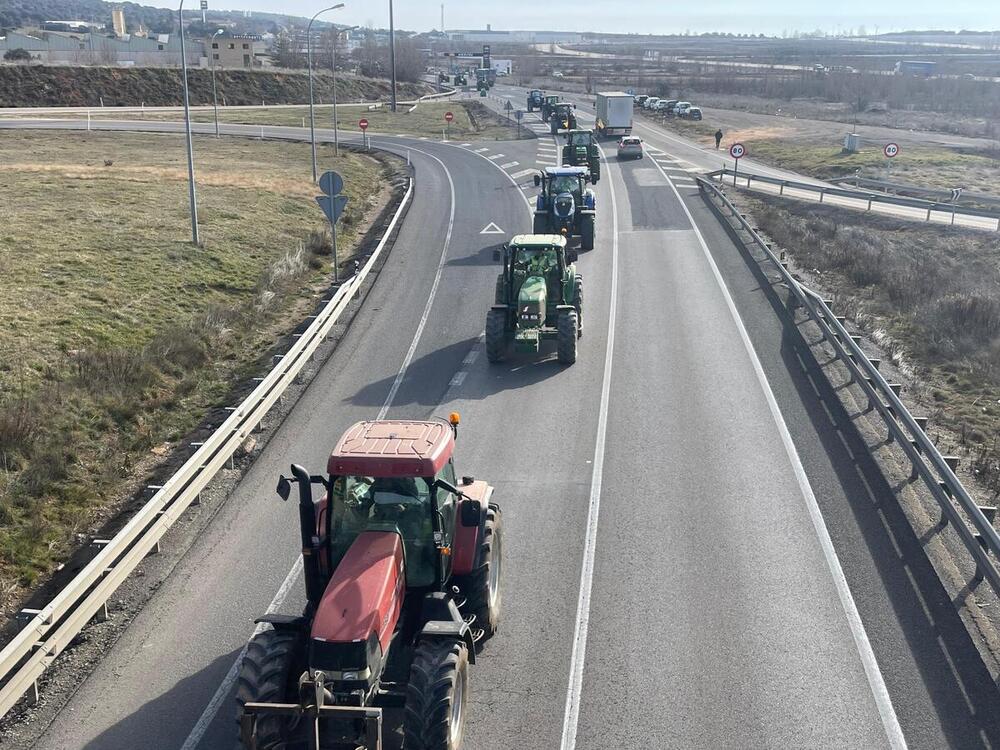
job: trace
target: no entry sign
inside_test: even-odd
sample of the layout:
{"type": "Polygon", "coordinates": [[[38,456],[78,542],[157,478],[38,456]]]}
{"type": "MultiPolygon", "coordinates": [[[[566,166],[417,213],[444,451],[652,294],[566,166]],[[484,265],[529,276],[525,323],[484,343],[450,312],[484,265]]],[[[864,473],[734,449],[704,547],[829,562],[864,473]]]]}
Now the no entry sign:
{"type": "Polygon", "coordinates": [[[889,143],[884,146],[884,155],[888,158],[893,158],[898,155],[899,151],[899,146],[895,143],[889,143]]]}
{"type": "Polygon", "coordinates": [[[363,118],[359,120],[359,126],[362,131],[366,131],[367,128],[369,124],[368,120],[365,118],[363,118]]]}
{"type": "Polygon", "coordinates": [[[451,111],[447,111],[444,116],[445,121],[450,124],[453,121],[454,117],[453,113],[451,111]]]}

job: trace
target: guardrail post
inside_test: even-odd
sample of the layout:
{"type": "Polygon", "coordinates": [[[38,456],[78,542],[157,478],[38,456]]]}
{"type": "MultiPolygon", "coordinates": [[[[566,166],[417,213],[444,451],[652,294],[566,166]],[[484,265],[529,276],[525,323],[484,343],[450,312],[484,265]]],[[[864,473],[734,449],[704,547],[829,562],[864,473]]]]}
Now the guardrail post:
{"type": "Polygon", "coordinates": [[[823,203],[824,198],[825,194],[825,189],[820,189],[819,194],[819,203],[823,203]]]}
{"type": "Polygon", "coordinates": [[[930,221],[931,217],[932,208],[929,207],[927,210],[927,214],[925,220],[926,221],[930,221]]]}

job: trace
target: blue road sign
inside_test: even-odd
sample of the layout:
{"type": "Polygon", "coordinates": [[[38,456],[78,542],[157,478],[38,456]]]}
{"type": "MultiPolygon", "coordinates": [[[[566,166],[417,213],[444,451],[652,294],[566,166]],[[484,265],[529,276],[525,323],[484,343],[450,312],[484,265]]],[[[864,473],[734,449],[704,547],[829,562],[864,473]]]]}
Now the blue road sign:
{"type": "Polygon", "coordinates": [[[515,116],[517,120],[521,120],[523,117],[524,112],[521,110],[516,110],[515,112],[515,116]]]}
{"type": "Polygon", "coordinates": [[[321,176],[319,182],[322,191],[329,196],[334,196],[340,194],[344,186],[343,178],[336,171],[326,171],[321,176]]]}
{"type": "Polygon", "coordinates": [[[635,92],[633,88],[628,88],[626,91],[626,93],[630,95],[634,95],[636,93],[635,92]]]}
{"type": "Polygon", "coordinates": [[[348,197],[341,195],[331,196],[325,195],[316,197],[317,202],[331,223],[336,223],[346,206],[348,201],[348,197]]]}

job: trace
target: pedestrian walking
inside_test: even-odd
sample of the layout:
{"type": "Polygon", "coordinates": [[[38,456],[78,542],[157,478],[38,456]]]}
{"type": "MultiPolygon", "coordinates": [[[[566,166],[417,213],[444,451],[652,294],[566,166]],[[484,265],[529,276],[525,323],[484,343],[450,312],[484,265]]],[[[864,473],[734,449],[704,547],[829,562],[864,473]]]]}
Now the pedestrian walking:
{"type": "Polygon", "coordinates": [[[720,147],[721,141],[723,137],[723,133],[721,129],[719,129],[714,133],[715,137],[716,147],[717,151],[720,147]]]}

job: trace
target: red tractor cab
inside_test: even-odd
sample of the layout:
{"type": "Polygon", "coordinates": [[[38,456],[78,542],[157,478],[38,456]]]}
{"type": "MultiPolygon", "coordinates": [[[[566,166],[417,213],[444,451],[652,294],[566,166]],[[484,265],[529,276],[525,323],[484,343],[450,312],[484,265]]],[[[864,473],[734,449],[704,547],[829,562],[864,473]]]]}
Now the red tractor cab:
{"type": "Polygon", "coordinates": [[[315,748],[381,748],[382,707],[403,707],[406,749],[455,750],[460,746],[464,724],[468,663],[475,663],[476,647],[496,632],[500,614],[501,512],[492,501],[493,487],[467,476],[457,481],[453,460],[458,414],[449,421],[369,421],[356,423],[339,439],[328,461],[327,476],[311,476],[302,466],[292,465],[290,478],[281,477],[277,490],[283,499],[290,497],[292,484],[297,484],[307,602],[302,616],[268,615],[257,621],[271,625],[251,639],[240,675],[238,693],[241,740],[247,749],[266,750],[296,746],[315,748]],[[316,498],[314,484],[324,489],[316,498]]]}

